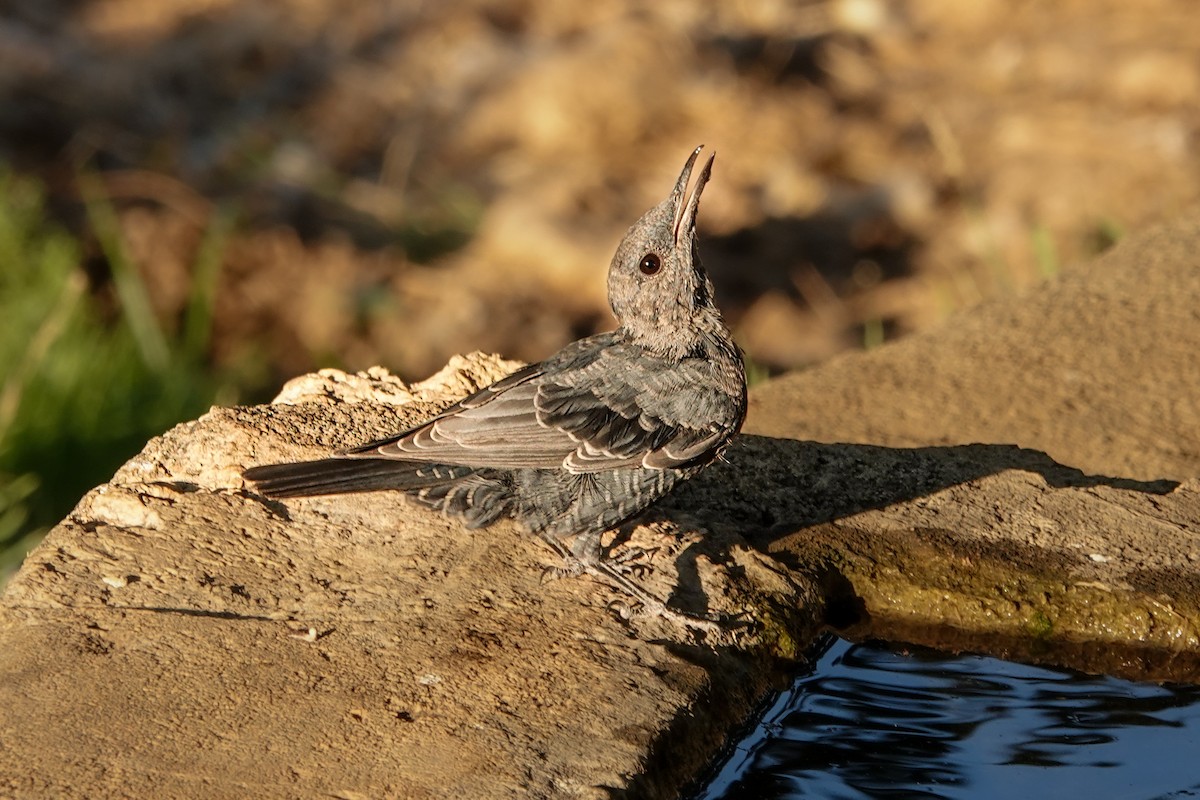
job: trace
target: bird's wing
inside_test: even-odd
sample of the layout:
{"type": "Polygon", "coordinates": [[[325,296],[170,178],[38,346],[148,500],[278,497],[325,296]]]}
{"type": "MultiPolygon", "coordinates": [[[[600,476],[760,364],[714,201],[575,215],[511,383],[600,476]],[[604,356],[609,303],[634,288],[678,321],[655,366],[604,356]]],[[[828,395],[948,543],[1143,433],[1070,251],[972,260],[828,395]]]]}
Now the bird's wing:
{"type": "Polygon", "coordinates": [[[574,472],[590,472],[625,466],[638,466],[653,469],[673,469],[708,460],[740,425],[745,405],[739,394],[730,394],[715,377],[710,363],[702,359],[687,359],[671,365],[647,356],[638,346],[617,344],[604,349],[591,364],[558,377],[553,384],[544,385],[538,395],[540,419],[566,431],[580,443],[562,466],[574,472]]]}
{"type": "Polygon", "coordinates": [[[717,422],[695,426],[687,424],[688,414],[680,404],[680,396],[694,399],[701,419],[711,403],[697,387],[696,376],[681,366],[670,370],[643,359],[631,368],[628,353],[616,352],[609,346],[573,352],[572,358],[556,359],[528,367],[463,400],[430,421],[398,435],[351,450],[346,455],[443,463],[483,468],[562,468],[574,472],[590,472],[629,467],[672,469],[703,459],[728,438],[729,428],[717,422]],[[664,404],[653,398],[671,394],[671,400],[664,404]],[[647,391],[654,396],[638,398],[647,391]]]}
{"type": "Polygon", "coordinates": [[[483,468],[550,468],[560,466],[563,460],[575,447],[566,433],[538,424],[533,397],[537,394],[537,381],[545,376],[544,364],[532,364],[450,406],[433,419],[393,436],[366,444],[344,452],[346,456],[432,462],[483,468]]]}

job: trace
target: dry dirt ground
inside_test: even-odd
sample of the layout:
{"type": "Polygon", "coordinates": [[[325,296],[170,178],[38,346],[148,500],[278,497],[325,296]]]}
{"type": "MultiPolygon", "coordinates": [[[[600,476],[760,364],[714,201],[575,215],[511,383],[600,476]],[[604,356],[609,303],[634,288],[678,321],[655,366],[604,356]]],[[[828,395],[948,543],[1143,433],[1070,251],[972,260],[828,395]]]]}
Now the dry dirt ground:
{"type": "Polygon", "coordinates": [[[981,647],[1148,676],[1200,677],[1200,373],[1200,284],[1193,273],[1200,226],[1192,219],[1130,239],[1085,271],[1064,277],[1022,299],[989,304],[945,328],[764,384],[753,391],[747,430],[728,458],[673,495],[635,534],[664,548],[652,579],[682,607],[745,611],[755,627],[701,635],[652,619],[617,620],[607,591],[582,578],[541,582],[547,550],[508,524],[473,533],[385,494],[265,503],[238,477],[245,464],[320,453],[403,426],[512,367],[494,357],[463,359],[426,385],[407,387],[383,371],[356,377],[333,372],[291,385],[278,405],[217,410],[152,442],[107,485],[90,494],[29,558],[0,600],[0,794],[16,796],[297,797],[673,797],[778,677],[771,658],[796,658],[829,603],[898,627],[958,627],[981,647]]]}
{"type": "MultiPolygon", "coordinates": [[[[756,363],[776,371],[817,363],[833,353],[927,327],[959,308],[1027,286],[1200,197],[1200,19],[1189,0],[1032,2],[932,0],[854,0],[573,4],[476,0],[455,2],[294,0],[265,4],[204,0],[13,0],[0,17],[0,155],[49,179],[62,217],[78,220],[77,168],[99,169],[120,212],[127,245],[165,318],[177,318],[190,292],[190,271],[215,204],[239,215],[219,286],[214,357],[219,365],[266,360],[278,380],[330,363],[361,369],[379,362],[410,378],[431,374],[453,353],[480,349],[530,361],[608,323],[603,269],[623,229],[666,192],[686,152],[703,142],[720,153],[701,216],[704,253],[739,339],[756,363]]],[[[98,253],[89,270],[102,294],[106,269],[98,253]]]]}

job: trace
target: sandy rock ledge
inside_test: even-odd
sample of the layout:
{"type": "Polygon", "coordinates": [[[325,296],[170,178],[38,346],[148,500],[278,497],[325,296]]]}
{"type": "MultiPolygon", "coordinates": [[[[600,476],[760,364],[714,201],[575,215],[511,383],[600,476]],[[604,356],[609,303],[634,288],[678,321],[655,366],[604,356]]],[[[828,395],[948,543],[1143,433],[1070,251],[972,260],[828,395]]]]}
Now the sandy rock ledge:
{"type": "Polygon", "coordinates": [[[331,370],[291,382],[272,406],[215,410],[153,441],[106,485],[94,490],[27,560],[0,605],[0,707],[5,708],[0,764],[0,796],[125,796],[557,797],[670,796],[695,775],[780,678],[779,664],[813,635],[819,611],[815,589],[736,537],[715,537],[657,516],[632,533],[634,542],[659,548],[649,582],[679,607],[741,613],[755,626],[702,635],[652,617],[619,620],[610,591],[585,577],[542,581],[555,558],[542,543],[508,523],[475,533],[386,493],[274,502],[249,492],[239,476],[244,464],[315,456],[404,427],[513,369],[513,363],[475,355],[457,359],[428,381],[408,387],[381,369],[353,376],[331,370]],[[681,582],[674,562],[687,566],[681,582]]]}

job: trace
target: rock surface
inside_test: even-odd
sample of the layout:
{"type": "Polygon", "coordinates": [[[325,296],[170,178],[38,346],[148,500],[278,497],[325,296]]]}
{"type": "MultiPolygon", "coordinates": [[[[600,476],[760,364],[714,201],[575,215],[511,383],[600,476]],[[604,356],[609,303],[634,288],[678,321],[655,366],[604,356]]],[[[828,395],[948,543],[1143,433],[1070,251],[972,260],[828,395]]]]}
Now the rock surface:
{"type": "Polygon", "coordinates": [[[1193,267],[1200,227],[1189,222],[1129,240],[1109,256],[1025,298],[986,307],[944,329],[763,385],[753,391],[747,433],[721,463],[675,494],[629,535],[659,549],[649,581],[681,608],[747,612],[751,627],[705,637],[650,618],[617,619],[608,591],[584,578],[542,581],[549,551],[510,524],[472,533],[386,494],[269,503],[246,489],[239,476],[244,465],[319,454],[401,428],[512,368],[497,359],[468,356],[424,384],[407,387],[382,370],[356,376],[330,372],[290,385],[277,405],[215,410],[164,435],[86,498],[29,558],[0,601],[0,790],[4,796],[409,797],[674,797],[778,678],[779,657],[798,658],[822,614],[918,638],[934,628],[955,629],[975,647],[1068,661],[1085,648],[1126,655],[1102,668],[1188,666],[1200,651],[1197,565],[1200,561],[1200,444],[1197,406],[1200,287],[1193,267]]]}
{"type": "MultiPolygon", "coordinates": [[[[872,619],[872,634],[943,646],[962,646],[1139,677],[1196,680],[1200,670],[1185,654],[1200,647],[1200,382],[1200,282],[1200,223],[1194,214],[1131,238],[1100,259],[1015,302],[996,302],[956,319],[944,328],[769,382],[752,393],[747,432],[796,440],[789,477],[758,477],[755,485],[789,485],[764,501],[786,525],[750,541],[773,550],[786,549],[801,563],[833,559],[842,584],[872,619]],[[957,630],[948,639],[935,629],[950,625],[957,630]]],[[[730,455],[735,467],[756,460],[730,455]]]]}
{"type": "Polygon", "coordinates": [[[812,585],[788,579],[772,560],[732,538],[703,537],[663,520],[632,532],[633,542],[659,548],[652,582],[668,594],[672,555],[689,569],[675,605],[739,613],[751,601],[768,634],[700,635],[658,619],[619,620],[610,592],[584,578],[543,581],[555,559],[543,543],[507,523],[476,533],[387,493],[278,503],[245,491],[239,472],[246,463],[312,457],[407,426],[516,367],[493,357],[458,358],[431,380],[410,388],[382,369],[355,376],[331,370],[291,382],[272,406],[215,410],[162,436],[86,498],[26,561],[0,605],[0,725],[0,795],[69,796],[608,797],[613,789],[650,797],[670,795],[696,774],[780,675],[768,658],[797,655],[779,631],[804,629],[792,619],[807,613],[812,631],[820,605],[812,585]]]}

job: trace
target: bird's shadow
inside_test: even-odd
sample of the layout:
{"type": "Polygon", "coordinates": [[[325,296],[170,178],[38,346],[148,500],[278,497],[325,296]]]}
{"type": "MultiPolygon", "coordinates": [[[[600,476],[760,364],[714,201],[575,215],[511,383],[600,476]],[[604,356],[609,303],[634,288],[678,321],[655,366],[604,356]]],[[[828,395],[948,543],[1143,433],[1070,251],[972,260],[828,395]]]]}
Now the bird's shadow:
{"type": "MultiPolygon", "coordinates": [[[[760,550],[768,550],[773,543],[802,529],[916,499],[1011,469],[1038,475],[1051,487],[1105,487],[1157,495],[1169,494],[1179,483],[1168,479],[1144,480],[1091,474],[1057,462],[1044,452],[1012,445],[975,444],[902,448],[840,443],[831,444],[742,434],[721,460],[658,504],[657,512],[679,522],[715,532],[729,531],[760,550]]],[[[704,611],[687,604],[704,603],[696,560],[702,557],[720,563],[728,561],[727,536],[703,537],[681,552],[676,563],[679,587],[675,597],[688,611],[704,611]]]]}

